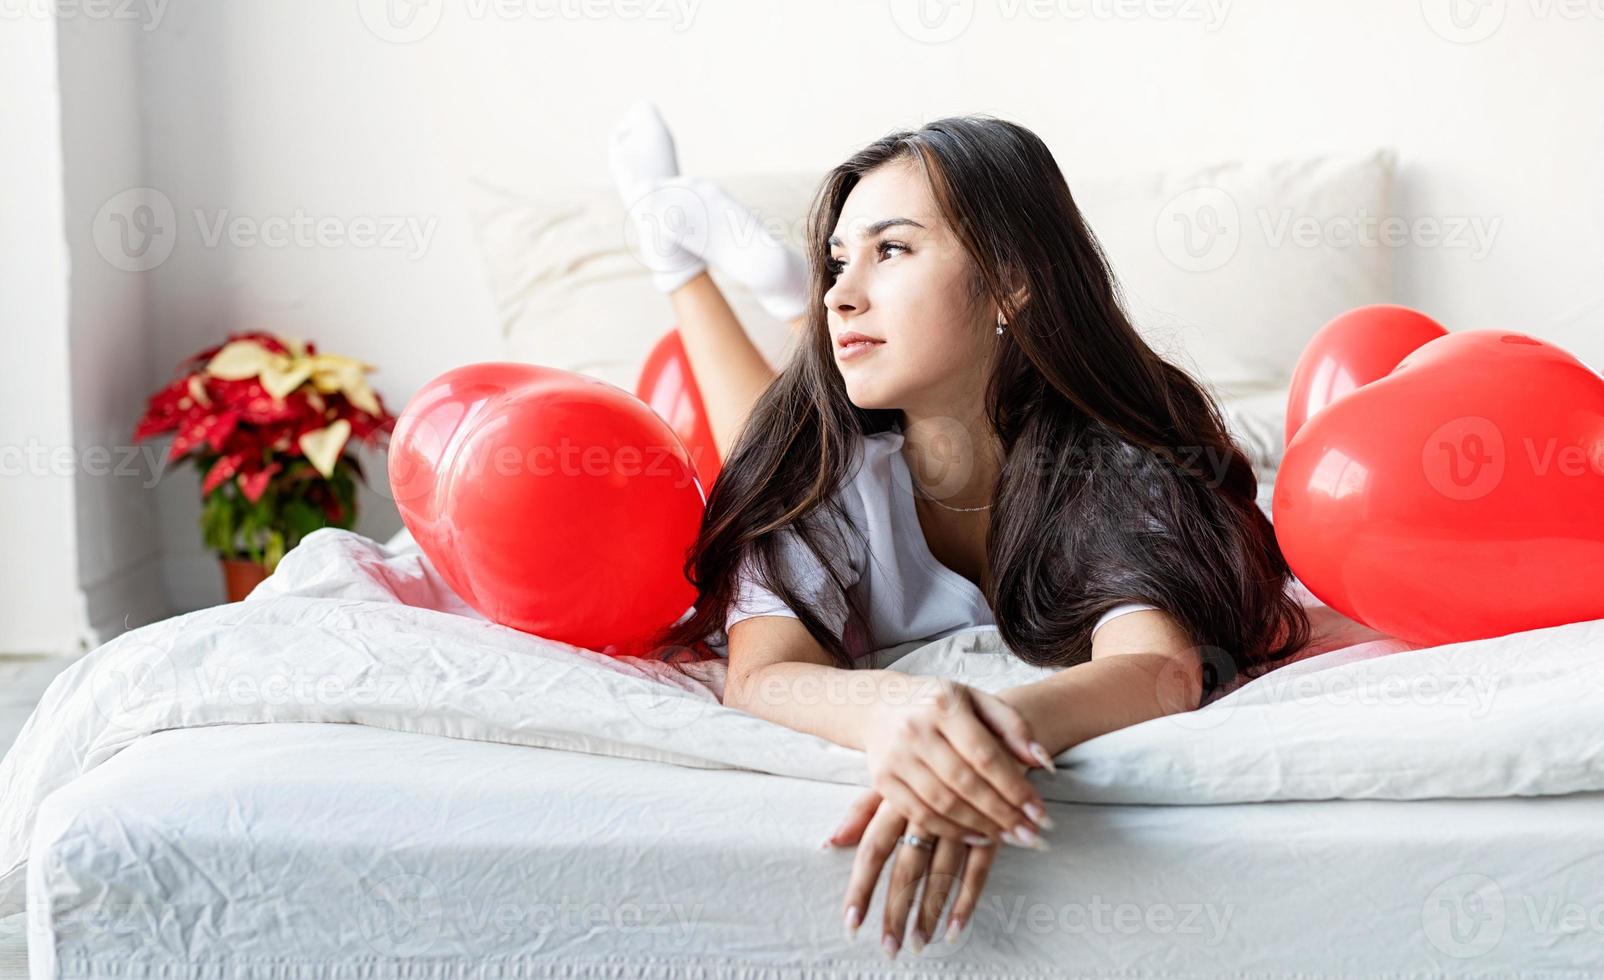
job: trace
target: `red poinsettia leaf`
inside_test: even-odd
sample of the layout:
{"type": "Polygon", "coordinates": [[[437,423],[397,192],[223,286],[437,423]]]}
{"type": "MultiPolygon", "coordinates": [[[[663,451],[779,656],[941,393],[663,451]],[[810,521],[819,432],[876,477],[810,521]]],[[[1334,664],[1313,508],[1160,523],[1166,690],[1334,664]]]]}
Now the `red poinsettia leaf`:
{"type": "Polygon", "coordinates": [[[238,477],[238,483],[243,494],[250,502],[257,503],[265,491],[273,475],[282,468],[282,464],[275,461],[260,469],[250,473],[242,474],[238,477]]]}
{"type": "Polygon", "coordinates": [[[134,439],[138,440],[176,428],[192,403],[188,402],[187,378],[180,378],[154,394],[148,399],[146,413],[136,425],[134,439]]]}
{"type": "Polygon", "coordinates": [[[256,379],[211,379],[208,386],[219,402],[239,412],[241,422],[250,425],[267,425],[297,416],[298,410],[285,400],[272,397],[256,379]]]}
{"type": "Polygon", "coordinates": [[[160,417],[152,415],[147,415],[139,421],[134,430],[132,438],[136,442],[170,431],[178,423],[175,416],[160,417]]]}
{"type": "Polygon", "coordinates": [[[213,451],[221,451],[225,441],[235,428],[239,418],[239,412],[224,411],[220,413],[203,417],[198,427],[199,432],[213,451]]]}
{"type": "Polygon", "coordinates": [[[170,447],[168,455],[169,461],[177,461],[205,442],[205,431],[209,416],[199,415],[186,418],[179,428],[170,447]]]}
{"type": "Polygon", "coordinates": [[[202,490],[203,494],[209,494],[218,486],[237,473],[245,457],[244,454],[237,453],[220,457],[209,469],[203,481],[202,490]]]}

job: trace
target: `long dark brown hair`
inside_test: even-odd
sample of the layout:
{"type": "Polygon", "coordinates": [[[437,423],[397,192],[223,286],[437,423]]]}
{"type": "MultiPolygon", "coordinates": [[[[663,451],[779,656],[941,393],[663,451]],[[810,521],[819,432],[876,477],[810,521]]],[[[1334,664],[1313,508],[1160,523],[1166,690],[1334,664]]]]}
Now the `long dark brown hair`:
{"type": "Polygon", "coordinates": [[[1002,639],[1012,653],[1035,666],[1063,667],[1090,659],[1090,631],[1101,614],[1121,602],[1147,602],[1174,615],[1203,653],[1206,689],[1283,662],[1307,642],[1311,627],[1302,606],[1284,591],[1290,574],[1269,521],[1256,503],[1257,478],[1210,395],[1190,374],[1159,357],[1135,330],[1122,306],[1115,278],[1047,146],[1029,129],[987,115],[945,118],[874,141],[828,174],[809,209],[807,243],[812,274],[808,316],[788,363],[758,401],[709,495],[702,529],[684,570],[699,594],[692,614],[658,639],[680,647],[721,635],[743,560],[751,560],[763,585],[784,599],[815,639],[841,667],[852,667],[852,654],[785,579],[780,560],[781,535],[804,542],[830,574],[855,622],[865,622],[840,565],[842,527],[851,527],[834,495],[849,478],[862,436],[891,429],[901,418],[895,409],[860,409],[850,401],[833,356],[823,297],[831,285],[828,243],[849,192],[864,175],[895,160],[921,166],[938,207],[972,261],[975,290],[1003,311],[1007,324],[985,391],[986,411],[1005,454],[991,509],[986,596],[1002,639]]]}

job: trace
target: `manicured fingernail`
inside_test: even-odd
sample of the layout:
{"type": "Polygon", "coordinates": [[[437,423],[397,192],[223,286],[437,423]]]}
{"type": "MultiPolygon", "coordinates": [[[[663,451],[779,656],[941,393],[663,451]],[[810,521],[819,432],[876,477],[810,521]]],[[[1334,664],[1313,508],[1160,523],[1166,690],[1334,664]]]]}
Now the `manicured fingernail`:
{"type": "Polygon", "coordinates": [[[908,948],[916,955],[922,954],[926,941],[921,929],[915,927],[910,933],[908,948]]]}
{"type": "Polygon", "coordinates": [[[855,938],[859,922],[859,911],[856,906],[852,906],[846,912],[844,918],[844,929],[846,938],[850,940],[855,938]]]}
{"type": "Polygon", "coordinates": [[[1029,743],[1029,749],[1032,755],[1045,767],[1051,771],[1057,771],[1057,767],[1052,758],[1046,751],[1044,747],[1038,742],[1033,741],[1029,743]]]}
{"type": "Polygon", "coordinates": [[[1025,846],[1043,850],[1048,849],[1046,842],[1033,830],[1028,825],[1022,824],[1014,829],[1015,835],[1023,842],[1025,846]]]}
{"type": "Polygon", "coordinates": [[[1051,830],[1054,824],[1042,806],[1034,802],[1025,803],[1023,808],[1026,814],[1040,827],[1045,830],[1051,830]]]}
{"type": "Polygon", "coordinates": [[[883,937],[882,946],[888,959],[894,960],[898,951],[899,946],[897,941],[894,936],[887,934],[883,937]]]}
{"type": "Polygon", "coordinates": [[[962,930],[965,924],[964,920],[960,918],[954,918],[949,921],[949,925],[946,931],[945,940],[948,944],[954,943],[962,930]]]}
{"type": "Polygon", "coordinates": [[[987,836],[972,834],[965,834],[962,839],[964,843],[970,846],[989,846],[994,843],[992,839],[987,836]]]}
{"type": "Polygon", "coordinates": [[[832,837],[828,837],[821,842],[818,849],[821,850],[827,850],[832,849],[835,845],[832,834],[832,837]]]}
{"type": "Polygon", "coordinates": [[[1003,842],[1015,846],[1026,846],[1020,840],[1013,830],[1006,830],[1001,833],[1000,837],[1003,842]]]}

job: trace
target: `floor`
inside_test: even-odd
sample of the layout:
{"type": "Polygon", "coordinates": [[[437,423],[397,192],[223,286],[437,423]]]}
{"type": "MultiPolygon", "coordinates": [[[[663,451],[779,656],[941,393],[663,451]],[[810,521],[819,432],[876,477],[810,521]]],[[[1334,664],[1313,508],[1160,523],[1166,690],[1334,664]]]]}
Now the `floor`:
{"type": "MultiPolygon", "coordinates": [[[[0,754],[8,751],[39,699],[55,676],[73,662],[71,658],[38,656],[0,655],[0,754]]],[[[26,980],[28,974],[23,915],[0,919],[0,980],[26,980]]]]}
{"type": "Polygon", "coordinates": [[[23,916],[19,915],[0,920],[0,980],[26,980],[28,974],[25,938],[23,931],[23,916]]]}

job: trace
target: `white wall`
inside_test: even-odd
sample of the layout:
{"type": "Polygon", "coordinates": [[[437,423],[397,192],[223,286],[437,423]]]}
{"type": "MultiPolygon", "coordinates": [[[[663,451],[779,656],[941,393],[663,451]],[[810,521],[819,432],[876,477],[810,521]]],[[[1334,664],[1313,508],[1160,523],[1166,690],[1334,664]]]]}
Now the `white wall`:
{"type": "MultiPolygon", "coordinates": [[[[709,174],[827,166],[885,130],[956,112],[987,111],[1028,124],[1050,142],[1070,177],[1238,157],[1257,159],[1394,144],[1404,164],[1400,215],[1411,220],[1475,222],[1491,239],[1439,243],[1419,235],[1403,252],[1399,296],[1458,330],[1501,325],[1548,337],[1604,365],[1604,191],[1604,5],[1563,0],[1367,0],[1322,4],[1237,0],[1067,0],[1045,3],[676,0],[609,3],[599,19],[580,0],[377,0],[173,1],[160,28],[143,35],[146,180],[170,198],[179,222],[173,255],[149,275],[155,361],[160,370],[229,329],[260,326],[313,336],[326,347],[380,364],[375,383],[395,409],[426,379],[455,364],[496,356],[498,334],[457,196],[467,174],[527,188],[606,182],[604,135],[617,111],[640,94],[655,98],[676,130],[684,170],[709,174]],[[394,249],[335,243],[294,250],[241,242],[208,245],[193,218],[197,208],[206,222],[309,215],[349,234],[356,219],[410,218],[429,230],[425,247],[394,249]]],[[[167,593],[180,608],[218,600],[215,564],[199,545],[195,478],[186,475],[159,488],[167,593]]],[[[382,497],[369,497],[361,531],[381,536],[398,525],[382,497]]]]}
{"type": "MultiPolygon", "coordinates": [[[[127,205],[143,200],[142,117],[139,50],[148,23],[137,17],[96,17],[68,13],[58,21],[65,202],[65,233],[71,257],[69,334],[73,435],[79,463],[73,494],[78,527],[76,556],[81,628],[88,646],[169,614],[161,583],[161,539],[153,493],[162,445],[134,445],[131,430],[159,376],[153,370],[147,288],[142,269],[154,253],[138,252],[144,232],[119,226],[118,217],[135,217],[127,205]]],[[[160,248],[159,233],[149,247],[160,248]]]]}
{"type": "Polygon", "coordinates": [[[77,640],[74,578],[73,447],[69,394],[63,380],[68,374],[67,250],[63,237],[60,122],[55,23],[47,18],[20,18],[0,31],[0,131],[5,136],[0,153],[0,353],[8,369],[0,390],[0,550],[0,650],[51,652],[73,649],[77,640]]]}

